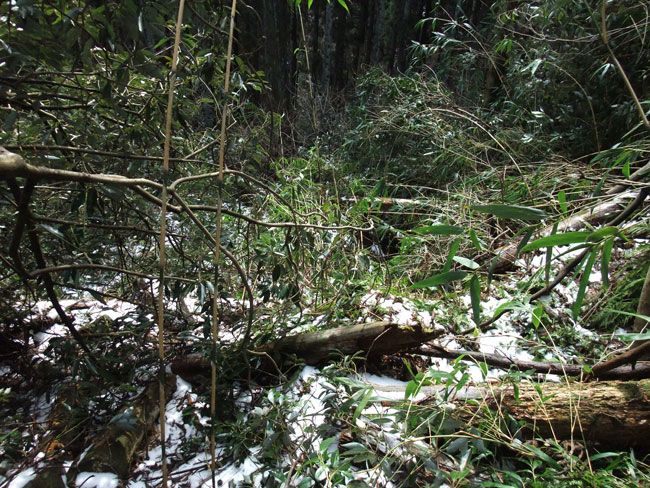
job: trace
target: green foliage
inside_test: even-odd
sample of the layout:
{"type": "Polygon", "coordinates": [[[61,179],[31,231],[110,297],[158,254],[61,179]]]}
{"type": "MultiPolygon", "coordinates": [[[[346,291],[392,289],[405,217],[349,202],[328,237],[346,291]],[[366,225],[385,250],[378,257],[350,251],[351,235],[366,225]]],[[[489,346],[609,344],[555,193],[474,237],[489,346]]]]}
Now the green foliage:
{"type": "Polygon", "coordinates": [[[432,186],[443,185],[456,179],[463,173],[482,163],[481,150],[489,148],[489,143],[476,135],[476,129],[464,115],[453,110],[449,94],[442,85],[423,76],[411,76],[390,77],[378,71],[371,71],[358,81],[355,95],[348,109],[346,124],[349,129],[340,134],[341,158],[349,168],[369,178],[386,178],[391,182],[432,186]]]}
{"type": "MultiPolygon", "coordinates": [[[[495,122],[505,127],[526,127],[526,132],[519,145],[546,144],[548,150],[568,148],[573,155],[581,155],[614,144],[632,128],[638,125],[638,115],[624,83],[601,40],[600,2],[568,2],[561,0],[546,0],[537,4],[500,1],[492,3],[488,12],[470,19],[462,10],[451,12],[439,7],[434,9],[434,17],[421,22],[421,28],[430,30],[433,35],[431,44],[415,44],[412,52],[419,63],[436,57],[435,70],[440,80],[447,83],[461,96],[486,108],[495,122]]],[[[646,23],[639,31],[636,18],[644,17],[644,2],[629,0],[608,7],[605,18],[611,44],[626,73],[644,101],[648,96],[645,72],[650,56],[645,35],[646,23]]]]}

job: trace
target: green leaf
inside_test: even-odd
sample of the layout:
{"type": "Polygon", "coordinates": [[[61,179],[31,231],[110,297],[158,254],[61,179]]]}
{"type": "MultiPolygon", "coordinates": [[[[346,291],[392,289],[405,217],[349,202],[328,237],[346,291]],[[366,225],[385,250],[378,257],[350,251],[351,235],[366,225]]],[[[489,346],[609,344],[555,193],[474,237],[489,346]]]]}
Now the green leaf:
{"type": "Polygon", "coordinates": [[[461,271],[448,271],[450,272],[445,272],[435,275],[411,285],[408,289],[414,289],[427,288],[436,286],[448,283],[453,281],[460,280],[466,277],[468,273],[461,271]]]}
{"type": "Polygon", "coordinates": [[[463,233],[464,231],[462,227],[457,226],[440,224],[441,225],[433,225],[420,227],[412,230],[415,233],[421,235],[458,235],[463,233]]]}
{"type": "Polygon", "coordinates": [[[558,201],[561,209],[564,214],[568,211],[568,206],[566,202],[566,192],[562,189],[558,194],[558,201]]]}
{"type": "Polygon", "coordinates": [[[593,233],[586,231],[576,231],[574,232],[568,232],[561,234],[556,234],[543,237],[528,244],[522,248],[522,252],[548,247],[573,244],[586,242],[593,233]]]}
{"type": "Polygon", "coordinates": [[[540,449],[529,444],[521,444],[522,448],[528,450],[539,458],[553,468],[558,471],[562,469],[558,462],[542,451],[540,449]]]}
{"type": "Polygon", "coordinates": [[[355,422],[360,416],[362,412],[365,408],[372,396],[374,392],[371,388],[368,388],[362,399],[357,406],[354,413],[353,418],[353,422],[355,422]]]}
{"type": "Polygon", "coordinates": [[[335,441],[336,441],[336,437],[334,436],[323,440],[320,444],[319,449],[321,453],[322,453],[326,452],[329,446],[335,441]]]}
{"type": "Polygon", "coordinates": [[[548,217],[547,213],[542,210],[529,207],[498,204],[492,204],[490,205],[480,205],[472,206],[471,208],[479,212],[488,213],[500,218],[509,219],[531,220],[538,221],[548,217]]]}
{"type": "Polygon", "coordinates": [[[611,258],[612,251],[614,243],[614,238],[608,238],[604,243],[602,247],[601,258],[601,271],[603,283],[603,287],[605,291],[608,289],[609,283],[609,265],[611,258]]]}
{"type": "Polygon", "coordinates": [[[592,249],[589,254],[585,267],[583,271],[576,300],[572,308],[572,311],[575,319],[578,316],[585,296],[587,287],[589,282],[589,278],[597,255],[597,249],[592,249]]]}
{"type": "Polygon", "coordinates": [[[536,330],[538,328],[541,322],[541,318],[543,314],[543,307],[540,305],[533,310],[531,316],[532,323],[536,330]]]}
{"type": "Polygon", "coordinates": [[[524,246],[526,246],[530,240],[533,235],[535,230],[535,226],[530,226],[526,232],[524,236],[520,242],[517,247],[516,254],[516,256],[519,256],[524,246]]]}
{"type": "Polygon", "coordinates": [[[650,340],[650,332],[646,332],[648,333],[630,333],[617,335],[616,337],[621,340],[626,341],[641,341],[650,340]]]}
{"type": "Polygon", "coordinates": [[[348,7],[345,1],[346,0],[338,0],[338,2],[348,13],[349,14],[350,12],[348,7]]]}
{"type": "Polygon", "coordinates": [[[481,302],[481,292],[480,281],[478,275],[474,274],[470,281],[470,294],[473,313],[473,317],[475,324],[479,325],[481,320],[480,316],[481,308],[480,306],[481,302]]]}
{"type": "Polygon", "coordinates": [[[453,260],[462,265],[467,267],[472,270],[478,269],[481,266],[473,260],[454,255],[453,260]]]}
{"type": "Polygon", "coordinates": [[[628,159],[624,165],[622,169],[622,172],[624,176],[628,179],[630,178],[630,160],[628,159]]]}
{"type": "Polygon", "coordinates": [[[104,299],[103,295],[98,292],[94,290],[88,290],[92,297],[104,305],[107,305],[104,299]]]}
{"type": "Polygon", "coordinates": [[[605,237],[620,236],[621,234],[618,228],[614,226],[609,226],[600,229],[591,233],[591,234],[586,241],[593,242],[597,242],[605,238],[605,237]]]}
{"type": "Polygon", "coordinates": [[[450,250],[445,264],[442,271],[443,273],[448,272],[451,268],[452,263],[461,242],[461,238],[456,238],[450,247],[450,250]]]}
{"type": "Polygon", "coordinates": [[[505,311],[524,310],[527,308],[520,302],[516,301],[508,301],[498,306],[494,313],[493,318],[505,311]]]}
{"type": "Polygon", "coordinates": [[[482,251],[484,249],[483,248],[479,240],[475,231],[470,229],[469,234],[470,238],[474,246],[478,251],[482,251]]]}
{"type": "Polygon", "coordinates": [[[613,309],[605,309],[605,311],[621,314],[637,318],[640,318],[646,321],[650,321],[650,316],[629,312],[621,311],[613,309]]]}

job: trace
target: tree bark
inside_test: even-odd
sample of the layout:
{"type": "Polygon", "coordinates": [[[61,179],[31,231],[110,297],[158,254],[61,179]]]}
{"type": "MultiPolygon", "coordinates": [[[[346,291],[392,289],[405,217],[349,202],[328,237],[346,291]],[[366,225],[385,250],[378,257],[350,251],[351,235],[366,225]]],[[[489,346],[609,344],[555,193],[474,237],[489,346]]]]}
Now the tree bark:
{"type": "MultiPolygon", "coordinates": [[[[386,354],[390,354],[420,346],[427,341],[440,335],[442,331],[438,329],[428,330],[419,325],[402,327],[390,322],[382,321],[348,326],[322,331],[299,334],[280,339],[255,352],[269,355],[276,353],[292,354],[302,359],[309,365],[316,365],[341,356],[360,353],[367,358],[372,358],[386,354]]],[[[181,376],[204,375],[210,373],[210,364],[208,360],[196,357],[190,357],[174,361],[171,366],[173,373],[181,376]]]]}
{"type": "MultiPolygon", "coordinates": [[[[484,386],[467,386],[451,393],[446,403],[455,405],[448,410],[450,415],[464,424],[471,424],[508,413],[514,418],[525,422],[526,426],[519,432],[525,437],[530,437],[534,431],[544,438],[554,438],[558,440],[574,439],[617,449],[635,447],[647,449],[650,432],[650,379],[631,382],[556,383],[537,384],[518,382],[516,391],[514,385],[484,386]]],[[[422,405],[440,405],[440,397],[446,391],[444,386],[424,387],[423,392],[429,396],[418,403],[422,405]]],[[[396,387],[372,386],[378,394],[389,389],[395,391],[396,387]]],[[[515,436],[518,432],[509,432],[508,436],[515,436]]]]}

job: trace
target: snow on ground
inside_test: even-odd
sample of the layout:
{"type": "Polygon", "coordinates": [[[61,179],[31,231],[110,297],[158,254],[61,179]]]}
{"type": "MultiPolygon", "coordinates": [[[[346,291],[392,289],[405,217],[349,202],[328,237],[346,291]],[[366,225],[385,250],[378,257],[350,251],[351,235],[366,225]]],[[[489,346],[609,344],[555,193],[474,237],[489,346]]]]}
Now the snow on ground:
{"type": "MultiPolygon", "coordinates": [[[[319,432],[319,427],[330,422],[326,397],[343,394],[316,368],[305,366],[289,390],[272,389],[262,406],[252,407],[254,395],[247,391],[240,392],[237,404],[246,414],[243,421],[270,414],[273,408],[286,409],[290,438],[296,449],[283,460],[289,465],[300,456],[320,452],[319,467],[315,474],[319,480],[325,479],[333,467],[328,464],[332,454],[340,448],[338,435],[323,451],[318,450],[326,441],[319,432]]],[[[209,418],[199,413],[207,408],[185,380],[178,378],[176,391],[166,407],[166,446],[172,485],[196,488],[212,486],[208,434],[209,418]],[[205,448],[200,452],[184,453],[183,448],[193,442],[205,448]]],[[[522,329],[531,327],[531,307],[519,302],[521,279],[543,269],[546,264],[545,253],[537,253],[519,260],[522,270],[512,274],[488,295],[482,297],[481,310],[483,319],[492,317],[500,307],[508,305],[511,311],[494,322],[491,329],[473,338],[479,351],[528,361],[533,358],[522,346],[522,329]]],[[[436,318],[449,318],[449,305],[443,300],[423,300],[416,302],[405,297],[387,295],[377,290],[370,290],[361,299],[361,317],[358,321],[388,320],[406,326],[421,325],[427,328],[443,330],[443,324],[437,323],[436,318]]],[[[236,463],[226,459],[226,445],[217,445],[215,455],[219,462],[215,478],[220,486],[236,486],[247,481],[258,487],[272,473],[262,460],[262,446],[248,446],[248,456],[236,463]]],[[[359,425],[372,423],[378,416],[388,417],[396,412],[389,404],[383,406],[379,400],[403,401],[406,382],[383,376],[363,374],[357,379],[375,390],[376,398],[368,403],[356,420],[359,425]]],[[[101,318],[133,320],[127,315],[137,310],[134,304],[109,299],[105,304],[86,297],[78,300],[62,300],[60,305],[80,323],[87,323],[101,318]]],[[[160,483],[162,448],[154,443],[125,486],[129,488],[144,488],[160,483]]],[[[570,277],[556,288],[547,300],[549,306],[559,312],[567,311],[574,303],[578,288],[576,280],[570,277]]],[[[120,484],[114,475],[106,473],[80,473],[75,481],[87,488],[113,488],[120,484]]],[[[67,336],[68,330],[61,324],[56,323],[48,329],[35,334],[34,341],[42,355],[53,337],[67,336]]],[[[393,486],[378,467],[354,473],[355,477],[373,486],[393,486]]],[[[316,329],[328,318],[324,314],[306,321],[303,313],[284,319],[296,324],[293,333],[316,329]]],[[[401,443],[401,424],[388,422],[382,425],[383,441],[390,450],[401,443]]],[[[468,365],[464,370],[475,383],[502,376],[501,370],[487,370],[487,376],[478,365],[468,365]]],[[[13,476],[10,482],[0,477],[0,484],[12,488],[23,488],[36,474],[32,467],[13,476]]],[[[575,256],[579,251],[557,247],[553,252],[552,273],[575,256]]],[[[32,309],[34,313],[55,321],[59,318],[49,302],[37,302],[32,309]]],[[[455,361],[435,358],[430,360],[433,369],[447,373],[458,371],[455,361]]],[[[50,406],[43,395],[36,403],[34,418],[41,422],[47,418],[50,406]]],[[[470,296],[463,296],[450,306],[466,309],[464,325],[472,324],[470,296]]],[[[451,349],[463,349],[454,335],[446,335],[437,340],[442,346],[451,349]]],[[[223,304],[234,310],[246,310],[247,300],[233,299],[223,304]]],[[[200,307],[198,299],[191,295],[184,299],[188,310],[195,314],[200,307]]],[[[597,285],[603,280],[597,262],[588,281],[597,285]]],[[[588,337],[594,333],[574,323],[575,332],[588,337]]],[[[305,474],[299,473],[291,480],[293,485],[297,485],[305,474]]],[[[224,329],[224,339],[237,340],[236,336],[224,329]]],[[[202,335],[200,328],[195,331],[198,338],[202,335]]],[[[423,396],[422,391],[412,402],[423,396]]]]}

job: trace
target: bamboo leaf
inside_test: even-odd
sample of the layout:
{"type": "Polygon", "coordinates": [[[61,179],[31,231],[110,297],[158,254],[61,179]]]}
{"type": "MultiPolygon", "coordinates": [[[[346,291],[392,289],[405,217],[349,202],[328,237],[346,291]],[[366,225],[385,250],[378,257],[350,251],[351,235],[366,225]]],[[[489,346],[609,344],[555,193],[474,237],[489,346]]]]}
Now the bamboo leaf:
{"type": "Polygon", "coordinates": [[[450,250],[445,264],[442,271],[443,273],[448,272],[451,268],[452,263],[461,242],[461,238],[456,238],[450,247],[450,250]]]}
{"type": "Polygon", "coordinates": [[[493,204],[489,205],[480,205],[472,206],[471,208],[477,211],[494,215],[497,217],[507,219],[512,219],[531,220],[538,221],[548,217],[547,213],[542,210],[529,207],[498,204],[493,204]]]}
{"type": "Polygon", "coordinates": [[[412,230],[412,232],[422,235],[458,235],[463,233],[464,229],[458,226],[439,224],[441,225],[433,225],[420,227],[412,230]]]}
{"type": "Polygon", "coordinates": [[[453,256],[453,260],[462,265],[472,270],[478,269],[481,266],[473,260],[458,256],[453,256]]]}
{"type": "Polygon", "coordinates": [[[470,229],[469,234],[470,238],[474,246],[477,250],[481,251],[484,249],[483,248],[479,240],[475,231],[470,229]]]}
{"type": "Polygon", "coordinates": [[[563,213],[566,213],[568,210],[568,206],[566,202],[566,192],[562,189],[558,194],[558,202],[563,213]]]}
{"type": "Polygon", "coordinates": [[[573,244],[586,242],[592,234],[592,232],[584,231],[577,231],[573,232],[568,232],[560,234],[555,234],[543,237],[528,244],[522,248],[522,252],[548,247],[573,244]]]}
{"type": "Polygon", "coordinates": [[[587,287],[589,282],[589,278],[597,255],[597,249],[592,249],[588,257],[587,262],[583,271],[576,300],[572,308],[572,311],[575,319],[578,316],[585,296],[587,287]]]}
{"type": "Polygon", "coordinates": [[[603,285],[604,290],[607,290],[609,285],[609,265],[611,258],[612,251],[614,243],[614,238],[608,238],[604,243],[602,247],[601,258],[601,270],[603,285]]]}
{"type": "Polygon", "coordinates": [[[478,275],[474,274],[470,281],[470,293],[474,320],[475,324],[479,325],[481,320],[480,315],[481,309],[480,305],[481,299],[481,294],[480,281],[478,275]]]}
{"type": "Polygon", "coordinates": [[[414,289],[427,288],[436,286],[448,283],[454,281],[460,280],[466,277],[468,273],[461,271],[451,271],[447,272],[440,273],[418,282],[410,286],[409,289],[414,289]]]}

